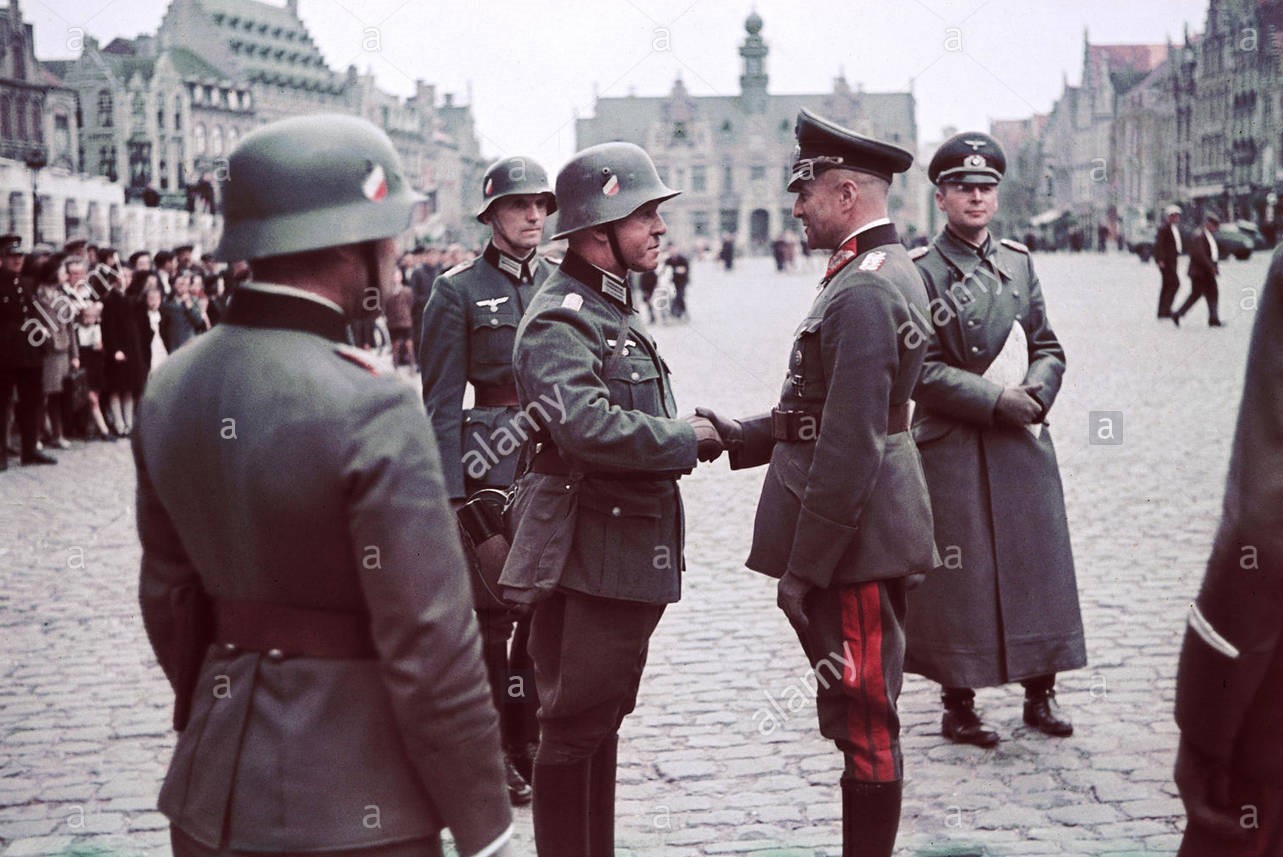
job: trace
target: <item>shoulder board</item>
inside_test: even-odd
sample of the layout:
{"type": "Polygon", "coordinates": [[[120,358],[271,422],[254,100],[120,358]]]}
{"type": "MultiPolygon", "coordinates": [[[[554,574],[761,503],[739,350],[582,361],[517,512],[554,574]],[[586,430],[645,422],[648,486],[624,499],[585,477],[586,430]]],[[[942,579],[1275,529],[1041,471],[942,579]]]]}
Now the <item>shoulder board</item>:
{"type": "Polygon", "coordinates": [[[1001,239],[1000,243],[1009,248],[1027,255],[1030,254],[1029,248],[1025,245],[1019,242],[1009,239],[1001,239]]]}
{"type": "Polygon", "coordinates": [[[928,254],[931,248],[928,244],[927,246],[923,246],[917,247],[909,251],[909,256],[911,260],[916,260],[928,254]]]}
{"type": "Polygon", "coordinates": [[[454,266],[443,273],[439,276],[452,276],[467,270],[473,266],[481,256],[460,263],[454,266]]]}
{"type": "Polygon", "coordinates": [[[380,374],[378,365],[364,350],[345,344],[336,344],[333,351],[343,359],[361,368],[370,374],[376,376],[380,374]]]}

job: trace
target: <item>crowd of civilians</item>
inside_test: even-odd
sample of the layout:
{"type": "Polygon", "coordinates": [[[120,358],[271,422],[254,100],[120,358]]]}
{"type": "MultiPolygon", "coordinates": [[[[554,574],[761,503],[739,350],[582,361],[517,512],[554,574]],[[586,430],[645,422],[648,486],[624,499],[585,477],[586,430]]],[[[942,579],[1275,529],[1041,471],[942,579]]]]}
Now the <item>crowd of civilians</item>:
{"type": "MultiPolygon", "coordinates": [[[[30,253],[4,251],[3,266],[20,277],[35,295],[34,309],[40,328],[43,395],[38,419],[41,457],[52,461],[44,451],[70,448],[70,439],[114,441],[132,431],[135,406],[150,374],[174,352],[219,323],[237,286],[251,277],[247,264],[217,264],[209,254],[194,257],[192,244],[154,252],[139,250],[123,259],[119,250],[73,239],[59,252],[49,245],[36,245],[30,253]]],[[[396,292],[384,302],[380,313],[352,324],[353,343],[369,350],[390,348],[393,365],[416,371],[422,313],[436,276],[453,266],[475,258],[476,253],[456,244],[447,247],[419,246],[400,256],[396,292]]],[[[11,419],[3,434],[12,455],[19,455],[18,419],[11,419]]]]}

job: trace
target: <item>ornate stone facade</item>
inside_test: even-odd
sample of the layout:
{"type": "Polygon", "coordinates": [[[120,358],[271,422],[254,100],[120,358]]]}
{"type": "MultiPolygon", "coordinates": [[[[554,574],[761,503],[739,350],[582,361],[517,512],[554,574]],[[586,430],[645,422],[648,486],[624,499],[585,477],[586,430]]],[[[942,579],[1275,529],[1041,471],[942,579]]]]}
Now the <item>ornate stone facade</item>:
{"type": "MultiPolygon", "coordinates": [[[[692,96],[679,77],[667,97],[598,97],[593,116],[576,120],[577,149],[612,140],[634,141],[648,150],[666,182],[684,193],[664,206],[673,240],[684,243],[703,240],[715,243],[722,234],[734,233],[739,249],[764,253],[783,230],[799,231],[791,214],[793,199],[786,186],[795,145],[794,126],[798,110],[804,106],[858,132],[894,143],[917,154],[917,131],[913,93],[867,93],[861,88],[852,89],[843,76],[836,78],[832,92],[803,95],[769,94],[766,64],[769,49],[761,34],[763,21],[755,12],[745,22],[746,36],[739,52],[743,63],[738,96],[692,96]]],[[[919,168],[895,180],[890,197],[890,215],[903,231],[923,229],[927,184],[919,168]]]]}

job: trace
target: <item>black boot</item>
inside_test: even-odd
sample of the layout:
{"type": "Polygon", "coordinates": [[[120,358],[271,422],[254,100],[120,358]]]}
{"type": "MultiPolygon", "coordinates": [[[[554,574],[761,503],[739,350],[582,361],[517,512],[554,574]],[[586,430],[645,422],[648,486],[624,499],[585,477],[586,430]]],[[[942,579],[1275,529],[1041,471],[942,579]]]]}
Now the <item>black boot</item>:
{"type": "Polygon", "coordinates": [[[959,688],[945,688],[942,694],[944,709],[942,720],[942,735],[956,743],[970,744],[987,748],[995,746],[999,743],[1000,737],[997,732],[987,729],[974,709],[974,692],[969,689],[959,688]]]}
{"type": "Polygon", "coordinates": [[[841,782],[843,813],[843,857],[892,857],[901,814],[902,782],[870,783],[843,778],[841,782]]]}
{"type": "Polygon", "coordinates": [[[593,756],[591,761],[589,790],[589,857],[614,857],[615,802],[618,735],[614,734],[605,740],[593,756]]]}
{"type": "Polygon", "coordinates": [[[590,760],[583,760],[575,763],[558,765],[535,763],[534,770],[533,824],[538,857],[588,857],[589,823],[589,774],[590,760]]]}
{"type": "Polygon", "coordinates": [[[1067,737],[1073,735],[1073,727],[1070,722],[1058,716],[1058,706],[1055,702],[1055,691],[1049,688],[1036,690],[1027,689],[1023,713],[1024,723],[1047,735],[1058,737],[1067,737]]]}
{"type": "Polygon", "coordinates": [[[522,806],[530,803],[533,795],[532,789],[522,772],[517,760],[524,756],[524,751],[519,755],[511,754],[505,750],[505,770],[508,792],[511,805],[516,806],[522,806]]]}

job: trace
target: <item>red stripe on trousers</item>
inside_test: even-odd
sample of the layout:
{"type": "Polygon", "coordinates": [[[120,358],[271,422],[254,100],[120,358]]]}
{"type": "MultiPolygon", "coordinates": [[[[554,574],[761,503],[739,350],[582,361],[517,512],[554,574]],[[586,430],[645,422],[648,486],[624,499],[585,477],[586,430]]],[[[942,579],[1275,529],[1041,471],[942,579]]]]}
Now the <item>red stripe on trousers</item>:
{"type": "Polygon", "coordinates": [[[849,741],[864,752],[852,754],[853,774],[862,782],[885,782],[893,780],[895,769],[891,736],[888,728],[889,712],[882,658],[881,585],[874,581],[841,588],[840,594],[843,636],[847,649],[847,661],[843,671],[843,684],[853,701],[848,707],[847,722],[849,741]]]}

